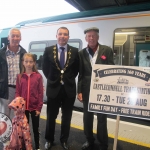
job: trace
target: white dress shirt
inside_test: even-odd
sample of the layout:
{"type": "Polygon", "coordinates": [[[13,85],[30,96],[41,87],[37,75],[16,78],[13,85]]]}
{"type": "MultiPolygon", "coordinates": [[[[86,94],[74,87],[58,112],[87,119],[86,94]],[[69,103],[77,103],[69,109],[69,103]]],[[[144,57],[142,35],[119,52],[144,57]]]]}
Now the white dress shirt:
{"type": "Polygon", "coordinates": [[[58,60],[60,60],[60,55],[62,51],[60,48],[60,47],[64,47],[65,49],[64,50],[65,54],[65,58],[64,65],[65,65],[67,58],[67,43],[65,46],[61,46],[58,44],[57,43],[58,53],[58,60]]]}
{"type": "Polygon", "coordinates": [[[99,49],[99,46],[98,46],[96,51],[95,52],[93,58],[89,52],[88,48],[86,48],[87,52],[88,52],[91,65],[92,66],[95,64],[97,57],[99,49]]]}

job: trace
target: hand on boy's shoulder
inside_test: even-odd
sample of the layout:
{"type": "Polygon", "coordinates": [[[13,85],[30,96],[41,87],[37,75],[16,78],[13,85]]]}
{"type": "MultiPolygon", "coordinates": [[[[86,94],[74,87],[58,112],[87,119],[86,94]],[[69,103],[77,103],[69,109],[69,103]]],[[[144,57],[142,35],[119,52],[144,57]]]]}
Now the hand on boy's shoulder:
{"type": "Polygon", "coordinates": [[[34,116],[37,116],[41,113],[38,111],[36,111],[36,115],[34,116]]]}

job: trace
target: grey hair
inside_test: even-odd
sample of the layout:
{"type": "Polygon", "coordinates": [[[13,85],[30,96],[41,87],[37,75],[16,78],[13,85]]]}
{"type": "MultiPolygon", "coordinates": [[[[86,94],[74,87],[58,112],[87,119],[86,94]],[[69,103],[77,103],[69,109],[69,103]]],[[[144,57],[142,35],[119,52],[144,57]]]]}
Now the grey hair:
{"type": "Polygon", "coordinates": [[[99,35],[99,33],[97,32],[98,37],[99,35]]]}
{"type": "Polygon", "coordinates": [[[16,28],[12,28],[9,30],[8,37],[10,35],[13,30],[19,31],[20,32],[20,36],[21,34],[20,29],[16,28]]]}
{"type": "MultiPolygon", "coordinates": [[[[96,32],[98,37],[99,37],[99,33],[97,32],[96,32]]],[[[88,32],[85,34],[86,37],[88,32]]]]}

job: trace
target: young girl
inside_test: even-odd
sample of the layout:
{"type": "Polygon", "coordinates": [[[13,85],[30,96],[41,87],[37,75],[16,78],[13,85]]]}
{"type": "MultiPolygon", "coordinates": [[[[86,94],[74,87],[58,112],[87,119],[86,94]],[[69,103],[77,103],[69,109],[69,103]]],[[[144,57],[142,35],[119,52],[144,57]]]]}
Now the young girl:
{"type": "Polygon", "coordinates": [[[43,102],[43,81],[42,76],[38,72],[36,68],[36,62],[35,57],[33,54],[29,53],[25,53],[23,57],[22,68],[21,75],[20,73],[17,77],[16,90],[16,97],[23,97],[26,102],[26,107],[25,114],[29,123],[29,114],[31,115],[33,132],[34,133],[35,149],[39,150],[39,123],[40,115],[39,117],[42,108],[43,102]]]}

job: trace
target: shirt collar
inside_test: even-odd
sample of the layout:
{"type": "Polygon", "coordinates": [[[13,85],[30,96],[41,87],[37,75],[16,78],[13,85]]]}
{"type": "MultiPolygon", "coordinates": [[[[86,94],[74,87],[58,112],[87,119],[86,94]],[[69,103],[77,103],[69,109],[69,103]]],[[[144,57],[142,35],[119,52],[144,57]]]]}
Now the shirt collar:
{"type": "MultiPolygon", "coordinates": [[[[98,53],[99,49],[99,44],[96,50],[94,55],[98,53]]],[[[86,47],[86,49],[87,53],[91,56],[88,49],[90,48],[88,47],[86,47]]]]}
{"type": "MultiPolygon", "coordinates": [[[[6,53],[10,52],[13,53],[15,53],[9,49],[7,45],[6,53]]],[[[19,45],[18,52],[17,50],[16,54],[20,53],[20,49],[21,49],[19,45]]]]}
{"type": "Polygon", "coordinates": [[[58,51],[61,52],[62,50],[61,51],[60,47],[64,47],[66,52],[67,50],[67,44],[63,46],[60,46],[58,43],[57,45],[58,51]]]}
{"type": "Polygon", "coordinates": [[[97,42],[97,46],[96,44],[95,48],[90,48],[88,44],[87,47],[88,48],[89,48],[93,50],[93,52],[96,52],[98,48],[99,44],[97,42]]]}

